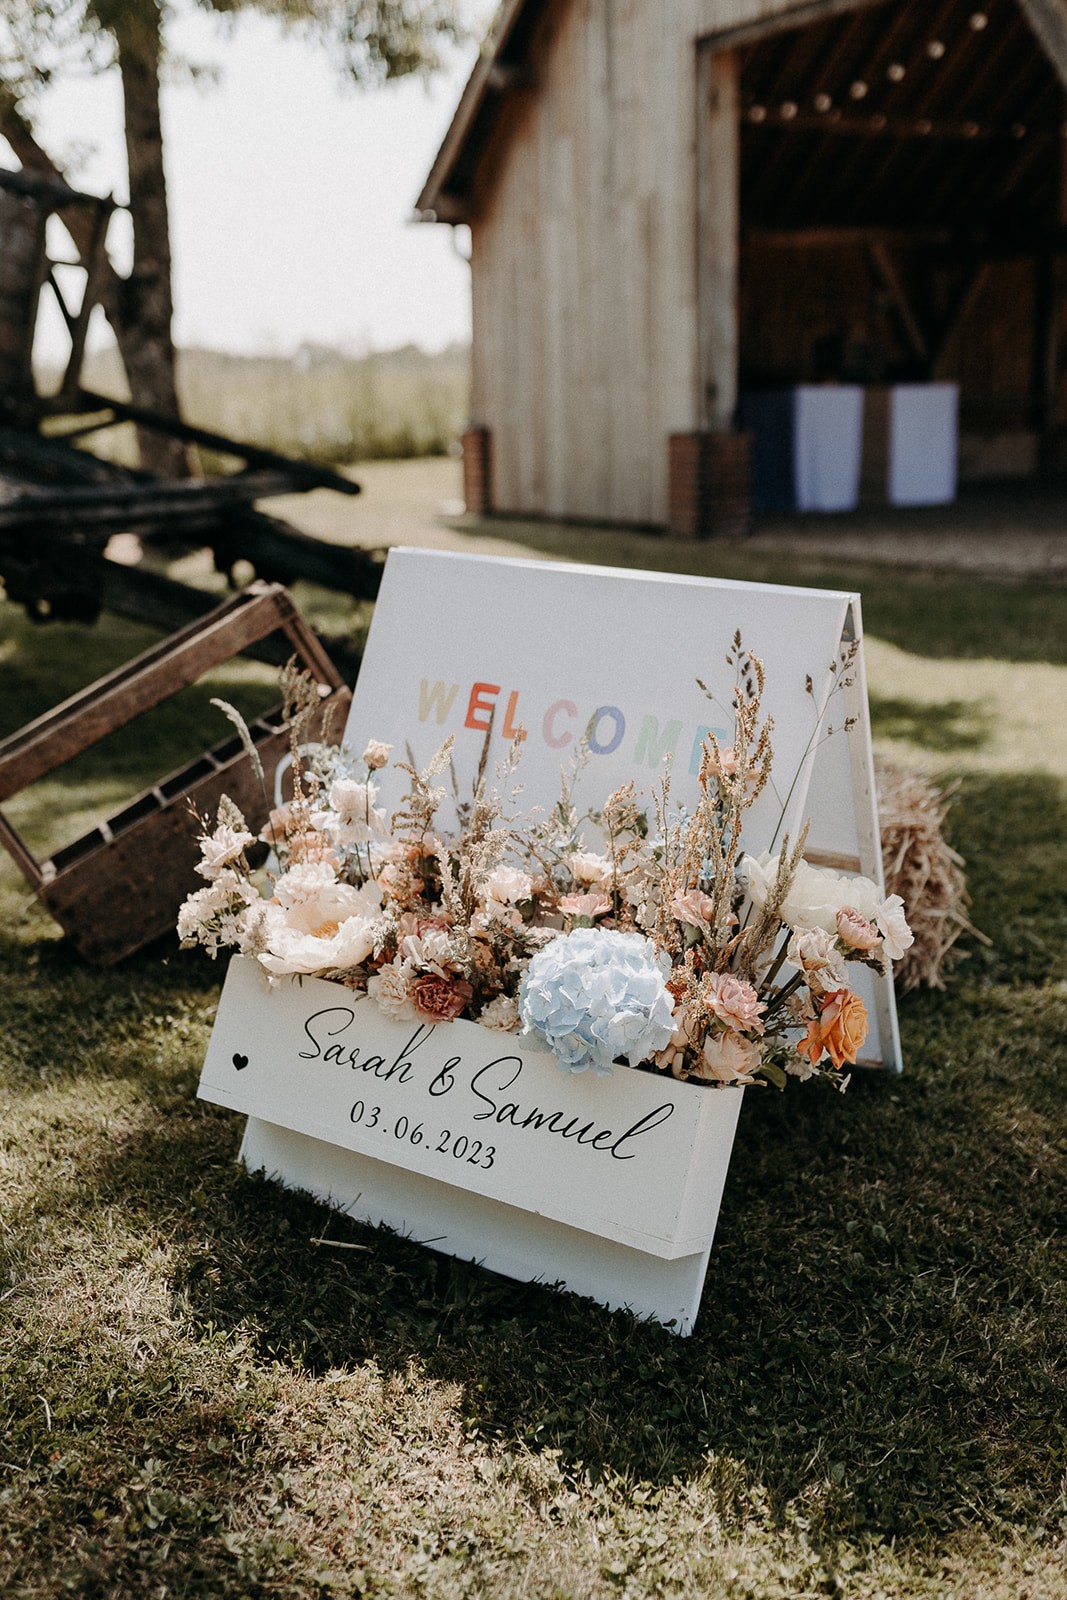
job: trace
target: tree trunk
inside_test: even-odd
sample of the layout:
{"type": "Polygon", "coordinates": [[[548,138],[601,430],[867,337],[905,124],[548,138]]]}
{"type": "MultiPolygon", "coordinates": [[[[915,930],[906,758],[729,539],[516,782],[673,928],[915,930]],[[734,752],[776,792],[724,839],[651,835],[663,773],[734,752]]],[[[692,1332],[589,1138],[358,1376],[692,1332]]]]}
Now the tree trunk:
{"type": "MultiPolygon", "coordinates": [[[[117,37],[119,69],[122,77],[134,259],[129,277],[120,282],[120,346],[133,400],[136,404],[177,417],[176,360],[172,334],[171,256],[160,110],[160,40],[158,11],[152,6],[153,23],[117,37]]],[[[148,429],[137,430],[142,467],[163,477],[188,477],[191,468],[187,446],[148,429]]]]}
{"type": "MultiPolygon", "coordinates": [[[[161,167],[161,145],[158,109],[158,38],[154,55],[157,90],[148,103],[155,106],[155,163],[160,176],[157,191],[163,201],[163,260],[165,273],[162,347],[158,342],[159,322],[145,330],[136,320],[141,302],[150,298],[158,252],[154,255],[143,248],[144,238],[152,236],[152,217],[134,225],[138,236],[137,254],[148,257],[140,263],[144,282],[150,286],[148,293],[140,292],[111,269],[99,287],[101,302],[117,341],[133,402],[177,415],[174,353],[170,330],[171,310],[169,232],[166,216],[166,199],[161,167]],[[165,377],[162,384],[157,381],[161,369],[165,377]]],[[[26,173],[61,182],[67,181],[64,173],[39,144],[29,123],[11,103],[0,100],[0,128],[26,173]]],[[[138,434],[141,459],[146,468],[166,476],[187,476],[190,468],[187,448],[144,429],[138,434]]],[[[60,215],[80,256],[86,260],[91,238],[91,221],[83,208],[73,207],[60,215]]],[[[127,113],[128,137],[131,123],[127,113]]]]}

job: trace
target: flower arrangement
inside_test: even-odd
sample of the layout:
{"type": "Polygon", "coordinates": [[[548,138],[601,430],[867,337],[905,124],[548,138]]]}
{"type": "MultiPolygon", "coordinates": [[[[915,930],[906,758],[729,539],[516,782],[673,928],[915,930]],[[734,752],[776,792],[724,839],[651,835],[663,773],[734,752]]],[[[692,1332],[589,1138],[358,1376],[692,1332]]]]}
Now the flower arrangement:
{"type": "Polygon", "coordinates": [[[672,804],[669,769],[647,809],[631,782],[613,792],[598,812],[578,813],[574,775],[565,775],[559,800],[548,813],[514,816],[516,743],[490,786],[485,755],[472,798],[457,808],[458,826],[446,836],[437,825],[452,744],[448,740],[424,771],[399,761],[409,792],[391,819],[379,804],[378,772],[392,759],[392,748],[372,740],[357,765],[344,750],[323,746],[302,753],[299,728],[316,696],[293,672],[287,678],[295,792],[256,839],[239,810],[224,797],[213,825],[202,820],[200,874],[206,881],[182,906],[177,926],[183,944],[233,949],[257,960],[270,979],[311,974],[368,994],[388,1018],[442,1023],[460,1017],[509,1033],[521,1030],[549,1048],[564,1071],[610,1073],[615,1062],[718,1086],[824,1077],[843,1089],[869,1029],[865,1006],[848,981],[850,964],[887,971],[912,942],[901,899],[862,877],[844,876],[804,861],[806,829],[772,855],[751,856],[742,845],[744,816],[771,778],[772,722],[761,715],[765,672],[737,635],[728,657],[734,672],[733,743],[726,748],[710,733],[704,742],[696,804],[687,810],[672,804]],[[254,863],[266,847],[274,854],[268,867],[254,863]]]}

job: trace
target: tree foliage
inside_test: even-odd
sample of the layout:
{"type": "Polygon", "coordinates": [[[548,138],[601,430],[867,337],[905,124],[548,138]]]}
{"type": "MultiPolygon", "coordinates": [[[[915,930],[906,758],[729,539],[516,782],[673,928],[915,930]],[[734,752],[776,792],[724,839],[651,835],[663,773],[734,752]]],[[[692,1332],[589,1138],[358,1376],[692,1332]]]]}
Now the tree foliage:
{"type": "Polygon", "coordinates": [[[327,51],[340,73],[363,85],[434,70],[441,65],[441,48],[466,37],[461,0],[187,0],[184,7],[171,0],[5,0],[0,21],[0,95],[26,111],[40,89],[72,67],[102,69],[116,64],[119,40],[134,48],[157,35],[165,41],[168,25],[181,10],[197,9],[231,21],[244,12],[255,12],[327,51]]]}
{"type": "MultiPolygon", "coordinates": [[[[159,99],[161,76],[167,69],[169,27],[180,13],[196,8],[233,23],[242,12],[257,12],[326,53],[341,75],[354,83],[371,84],[437,69],[443,47],[464,37],[464,0],[4,0],[0,18],[0,128],[25,170],[40,176],[66,178],[59,162],[40,144],[33,121],[39,98],[51,82],[72,71],[117,69],[122,78],[133,251],[132,269],[125,279],[113,270],[103,288],[102,302],[117,339],[134,400],[153,409],[177,415],[172,319],[170,247],[159,99]]],[[[142,432],[140,439],[144,465],[164,473],[182,473],[184,464],[181,448],[142,432]]],[[[72,227],[76,249],[82,244],[72,227]]]]}

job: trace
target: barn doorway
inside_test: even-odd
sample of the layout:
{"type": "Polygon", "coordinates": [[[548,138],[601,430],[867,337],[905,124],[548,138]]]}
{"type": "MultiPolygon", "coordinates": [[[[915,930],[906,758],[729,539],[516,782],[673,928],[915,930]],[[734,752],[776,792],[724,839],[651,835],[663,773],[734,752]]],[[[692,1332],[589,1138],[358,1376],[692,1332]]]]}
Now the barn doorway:
{"type": "Polygon", "coordinates": [[[1063,84],[1018,0],[879,0],[850,11],[827,4],[826,14],[801,26],[737,42],[733,56],[739,125],[737,363],[742,419],[747,397],[804,385],[849,385],[867,394],[867,434],[879,427],[878,407],[895,386],[942,386],[957,393],[959,480],[1033,475],[1065,465],[1067,340],[1061,333],[1067,242],[1066,109],[1063,84]]]}

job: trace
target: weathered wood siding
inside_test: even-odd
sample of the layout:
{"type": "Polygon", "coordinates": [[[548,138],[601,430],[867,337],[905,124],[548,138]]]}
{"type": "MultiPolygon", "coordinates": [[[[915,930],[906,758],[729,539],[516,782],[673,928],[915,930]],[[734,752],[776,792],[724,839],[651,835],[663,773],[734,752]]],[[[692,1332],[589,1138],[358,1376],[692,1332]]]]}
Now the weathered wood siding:
{"type": "MultiPolygon", "coordinates": [[[[708,400],[698,327],[697,40],[775,15],[811,9],[800,0],[568,0],[549,8],[537,59],[538,84],[510,110],[511,125],[479,175],[479,212],[472,222],[473,284],[472,422],[492,429],[495,504],[498,510],[661,524],[666,518],[667,435],[704,426],[708,400]]],[[[729,349],[729,330],[720,329],[714,348],[729,349]]]]}

